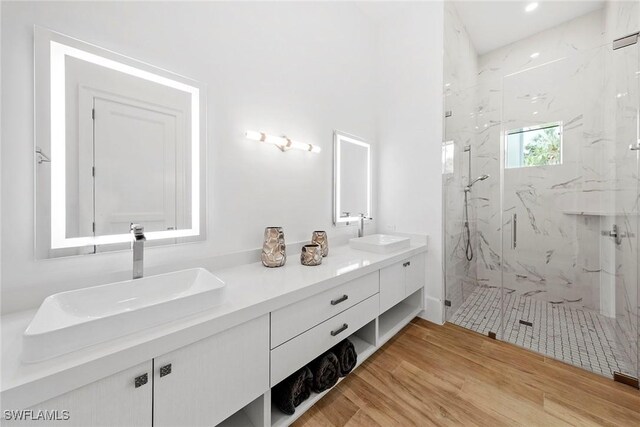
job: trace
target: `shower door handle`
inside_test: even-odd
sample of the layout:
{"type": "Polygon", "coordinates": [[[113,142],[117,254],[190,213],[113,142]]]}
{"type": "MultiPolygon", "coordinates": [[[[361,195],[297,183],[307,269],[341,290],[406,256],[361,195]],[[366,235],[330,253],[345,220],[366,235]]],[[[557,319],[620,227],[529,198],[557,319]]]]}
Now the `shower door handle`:
{"type": "Polygon", "coordinates": [[[514,213],[512,216],[512,248],[516,250],[517,244],[517,214],[514,213]]]}

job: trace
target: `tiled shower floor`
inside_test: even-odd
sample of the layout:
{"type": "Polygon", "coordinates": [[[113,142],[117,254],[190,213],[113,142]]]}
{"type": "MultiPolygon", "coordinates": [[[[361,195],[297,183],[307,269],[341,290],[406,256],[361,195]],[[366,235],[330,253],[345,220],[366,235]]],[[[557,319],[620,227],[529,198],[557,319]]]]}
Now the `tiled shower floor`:
{"type": "MultiPolygon", "coordinates": [[[[613,371],[624,372],[623,359],[617,351],[612,320],[593,312],[550,303],[523,296],[511,290],[505,290],[504,300],[505,314],[505,335],[504,340],[608,377],[613,376],[613,371]],[[532,326],[521,324],[520,320],[532,323],[532,326]]],[[[495,331],[500,339],[500,289],[493,287],[477,287],[448,321],[485,335],[495,331]]]]}

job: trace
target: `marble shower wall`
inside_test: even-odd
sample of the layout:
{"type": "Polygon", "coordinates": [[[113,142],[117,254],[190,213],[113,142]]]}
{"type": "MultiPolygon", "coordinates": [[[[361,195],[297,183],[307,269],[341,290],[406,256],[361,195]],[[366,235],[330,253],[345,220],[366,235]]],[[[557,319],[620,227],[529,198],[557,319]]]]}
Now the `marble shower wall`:
{"type": "MultiPolygon", "coordinates": [[[[469,36],[460,19],[453,3],[445,1],[444,68],[444,93],[445,111],[450,112],[450,116],[444,119],[445,127],[445,142],[453,152],[453,159],[448,165],[448,170],[443,170],[443,183],[445,226],[446,299],[451,300],[451,307],[447,307],[447,319],[454,313],[477,286],[476,258],[471,261],[466,260],[463,223],[464,195],[464,188],[468,180],[469,153],[464,153],[464,146],[475,146],[475,123],[474,114],[476,102],[477,68],[477,55],[469,36]]],[[[472,248],[477,253],[475,202],[469,198],[469,213],[472,248]]]]}
{"type": "Polygon", "coordinates": [[[601,156],[607,141],[604,132],[602,95],[604,91],[604,11],[599,10],[479,57],[479,98],[478,115],[482,117],[475,159],[478,172],[491,174],[490,185],[478,187],[478,195],[484,202],[478,205],[478,237],[479,243],[478,280],[489,285],[499,285],[501,280],[501,250],[504,244],[504,287],[547,301],[599,310],[599,251],[593,243],[599,241],[599,225],[589,218],[569,213],[578,205],[578,194],[600,192],[602,183],[601,156]],[[504,169],[504,216],[500,208],[501,132],[558,121],[563,122],[563,165],[504,169]],[[512,248],[512,214],[518,214],[517,248],[512,248]],[[536,58],[530,58],[533,53],[540,53],[536,58]]]}

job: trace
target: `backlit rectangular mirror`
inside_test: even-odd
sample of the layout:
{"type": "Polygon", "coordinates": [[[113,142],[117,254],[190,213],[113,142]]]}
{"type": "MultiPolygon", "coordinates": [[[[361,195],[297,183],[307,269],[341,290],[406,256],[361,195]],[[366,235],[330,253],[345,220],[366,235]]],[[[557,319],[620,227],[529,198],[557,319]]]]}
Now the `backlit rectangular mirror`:
{"type": "Polygon", "coordinates": [[[362,215],[369,219],[372,215],[371,208],[371,149],[369,144],[360,138],[338,131],[334,131],[334,196],[333,223],[337,224],[355,221],[362,215]]]}
{"type": "Polygon", "coordinates": [[[142,224],[149,244],[180,243],[204,238],[204,197],[205,111],[204,90],[197,82],[101,48],[46,29],[35,27],[35,73],[36,137],[35,146],[36,190],[36,251],[39,258],[84,254],[128,248],[131,238],[130,223],[142,224]]]}

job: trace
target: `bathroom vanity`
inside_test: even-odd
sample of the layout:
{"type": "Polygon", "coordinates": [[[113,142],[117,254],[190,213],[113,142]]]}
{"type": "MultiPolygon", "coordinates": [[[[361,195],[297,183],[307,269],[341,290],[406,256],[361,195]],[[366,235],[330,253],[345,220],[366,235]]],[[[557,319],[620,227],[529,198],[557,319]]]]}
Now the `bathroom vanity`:
{"type": "MultiPolygon", "coordinates": [[[[46,410],[61,418],[66,414],[70,418],[63,425],[156,426],[189,425],[281,426],[292,423],[327,392],[314,394],[297,408],[294,415],[287,416],[271,405],[270,389],[301,367],[347,337],[355,344],[359,365],[416,316],[423,308],[426,241],[414,238],[408,248],[385,254],[360,251],[347,246],[335,247],[320,267],[306,267],[292,261],[281,268],[267,269],[257,262],[212,272],[225,283],[223,296],[218,304],[204,311],[35,363],[25,363],[22,358],[23,334],[36,312],[30,311],[4,316],[2,320],[2,410],[46,410]]],[[[28,421],[3,421],[3,425],[29,425],[28,421]]]]}
{"type": "MultiPolygon", "coordinates": [[[[1,386],[3,426],[57,424],[68,426],[281,426],[290,424],[326,393],[312,394],[290,417],[271,406],[271,388],[347,337],[354,344],[360,364],[423,310],[427,238],[377,235],[363,237],[365,224],[372,221],[371,146],[363,139],[338,131],[334,133],[333,225],[359,224],[359,237],[346,246],[335,245],[320,265],[303,266],[291,254],[287,265],[268,269],[258,262],[221,269],[184,260],[191,268],[143,278],[143,246],[171,245],[206,240],[206,87],[201,83],[65,35],[37,26],[34,33],[36,127],[36,259],[47,259],[128,250],[134,240],[134,280],[88,287],[48,296],[39,309],[3,316],[1,386]]],[[[283,152],[294,146],[316,154],[320,148],[284,138],[283,152]]],[[[261,142],[268,142],[265,133],[248,132],[261,142]]]]}

